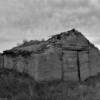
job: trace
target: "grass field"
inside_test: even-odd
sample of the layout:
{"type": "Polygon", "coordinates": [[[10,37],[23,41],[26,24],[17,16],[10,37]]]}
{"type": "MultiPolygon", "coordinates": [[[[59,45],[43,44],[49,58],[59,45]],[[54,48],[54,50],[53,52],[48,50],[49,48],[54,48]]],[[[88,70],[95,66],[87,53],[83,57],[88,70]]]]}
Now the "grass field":
{"type": "Polygon", "coordinates": [[[14,70],[4,69],[0,69],[0,100],[100,100],[100,74],[96,75],[98,76],[91,77],[86,80],[85,81],[80,83],[78,82],[69,81],[65,82],[58,80],[57,80],[50,82],[37,82],[32,78],[26,74],[24,73],[19,73],[14,70]]]}

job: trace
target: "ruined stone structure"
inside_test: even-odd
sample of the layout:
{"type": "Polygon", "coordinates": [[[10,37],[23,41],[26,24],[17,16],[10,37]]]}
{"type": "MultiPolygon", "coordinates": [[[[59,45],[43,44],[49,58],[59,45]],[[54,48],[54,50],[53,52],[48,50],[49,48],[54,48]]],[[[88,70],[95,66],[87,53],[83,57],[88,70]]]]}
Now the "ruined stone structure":
{"type": "Polygon", "coordinates": [[[89,77],[98,74],[100,71],[100,51],[91,43],[79,32],[74,29],[71,30],[67,32],[64,32],[60,34],[52,36],[51,38],[46,41],[42,42],[38,44],[31,45],[22,47],[23,46],[16,47],[10,50],[4,51],[4,52],[0,58],[0,66],[6,68],[10,69],[14,69],[20,72],[24,72],[29,74],[31,76],[37,81],[44,81],[61,80],[65,81],[72,80],[78,81],[84,80],[89,77]]]}

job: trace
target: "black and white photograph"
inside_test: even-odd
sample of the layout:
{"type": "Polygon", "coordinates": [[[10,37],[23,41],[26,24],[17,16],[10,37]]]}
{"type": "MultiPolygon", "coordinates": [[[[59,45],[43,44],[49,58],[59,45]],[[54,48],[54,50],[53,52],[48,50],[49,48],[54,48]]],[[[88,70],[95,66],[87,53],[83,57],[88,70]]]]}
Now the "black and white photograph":
{"type": "Polygon", "coordinates": [[[100,100],[100,0],[0,0],[0,100],[100,100]]]}

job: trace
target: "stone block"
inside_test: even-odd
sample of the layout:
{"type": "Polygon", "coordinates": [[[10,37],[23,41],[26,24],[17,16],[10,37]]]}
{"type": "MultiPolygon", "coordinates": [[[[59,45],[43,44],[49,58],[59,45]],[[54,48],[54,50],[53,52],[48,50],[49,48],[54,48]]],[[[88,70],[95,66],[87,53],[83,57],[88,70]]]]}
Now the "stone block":
{"type": "Polygon", "coordinates": [[[48,53],[43,53],[38,55],[38,63],[36,64],[38,64],[36,68],[37,68],[37,71],[35,76],[36,80],[41,81],[45,81],[60,80],[61,78],[61,62],[58,55],[57,56],[56,52],[51,52],[53,53],[50,53],[46,54],[48,53]]]}
{"type": "Polygon", "coordinates": [[[75,51],[64,51],[63,62],[63,68],[64,72],[63,70],[64,74],[63,72],[64,76],[64,79],[65,81],[70,80],[78,80],[78,75],[77,62],[77,52],[75,51]]]}

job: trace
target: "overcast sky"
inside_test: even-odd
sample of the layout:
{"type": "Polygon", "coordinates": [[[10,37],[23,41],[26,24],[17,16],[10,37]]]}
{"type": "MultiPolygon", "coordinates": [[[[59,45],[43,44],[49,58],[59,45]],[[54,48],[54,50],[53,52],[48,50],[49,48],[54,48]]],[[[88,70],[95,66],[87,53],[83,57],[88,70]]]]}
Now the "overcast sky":
{"type": "Polygon", "coordinates": [[[0,0],[0,51],[2,51],[11,48],[17,44],[17,43],[21,43],[22,40],[27,39],[29,40],[34,39],[39,39],[46,38],[52,35],[53,34],[59,33],[63,31],[67,31],[72,28],[74,27],[75,28],[81,32],[97,46],[100,48],[100,0],[0,0]]]}

